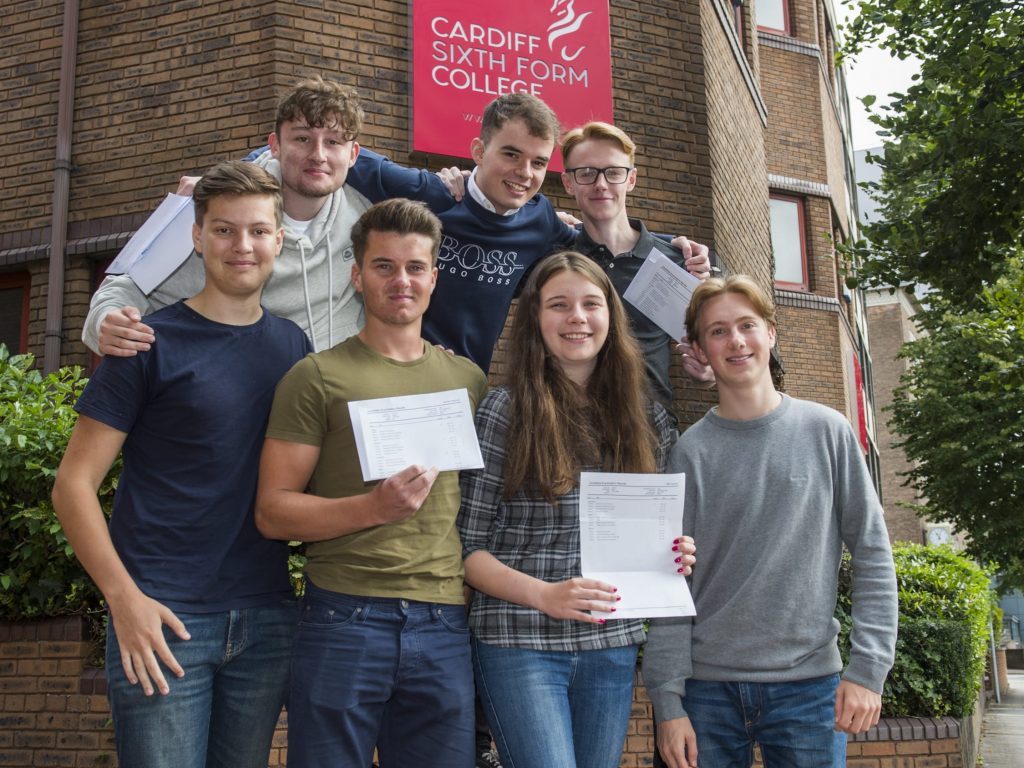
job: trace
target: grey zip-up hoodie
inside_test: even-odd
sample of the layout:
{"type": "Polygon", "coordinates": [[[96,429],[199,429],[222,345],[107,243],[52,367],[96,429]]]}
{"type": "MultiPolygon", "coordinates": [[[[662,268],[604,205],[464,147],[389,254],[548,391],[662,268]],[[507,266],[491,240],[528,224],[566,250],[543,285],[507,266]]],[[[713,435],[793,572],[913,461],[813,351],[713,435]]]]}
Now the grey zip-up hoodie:
{"type": "MultiPolygon", "coordinates": [[[[351,269],[354,262],[351,240],[351,227],[370,204],[366,197],[344,184],[324,204],[303,235],[297,236],[286,227],[282,251],[264,288],[261,303],[272,314],[292,320],[305,331],[316,351],[325,350],[358,332],[364,321],[361,301],[351,283],[351,269]]],[[[92,351],[99,353],[99,326],[107,312],[132,305],[145,315],[198,293],[204,285],[205,273],[201,258],[193,251],[180,267],[147,296],[125,275],[108,275],[93,296],[81,338],[92,351]]],[[[281,181],[279,163],[267,149],[253,161],[281,181]]]]}

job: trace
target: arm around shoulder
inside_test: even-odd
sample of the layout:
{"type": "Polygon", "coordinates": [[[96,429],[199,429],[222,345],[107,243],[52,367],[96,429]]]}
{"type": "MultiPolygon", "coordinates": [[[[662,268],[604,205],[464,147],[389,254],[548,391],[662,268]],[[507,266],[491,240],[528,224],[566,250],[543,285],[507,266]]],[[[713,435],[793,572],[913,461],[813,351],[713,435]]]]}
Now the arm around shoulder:
{"type": "Polygon", "coordinates": [[[361,146],[359,155],[349,171],[346,183],[374,203],[397,197],[403,197],[426,203],[434,214],[443,213],[456,204],[456,200],[445,183],[435,173],[422,169],[409,168],[392,162],[389,158],[361,146]]]}

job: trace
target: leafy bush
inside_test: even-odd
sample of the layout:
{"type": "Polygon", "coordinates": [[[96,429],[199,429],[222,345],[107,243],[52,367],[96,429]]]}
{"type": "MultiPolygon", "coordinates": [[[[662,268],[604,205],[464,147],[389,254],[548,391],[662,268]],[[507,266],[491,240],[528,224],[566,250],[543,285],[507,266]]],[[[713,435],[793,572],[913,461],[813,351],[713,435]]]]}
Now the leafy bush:
{"type": "MultiPolygon", "coordinates": [[[[948,547],[929,547],[900,542],[893,549],[899,595],[899,627],[895,661],[883,694],[883,716],[962,717],[973,711],[984,669],[990,619],[995,604],[988,572],[948,547]]],[[[840,572],[840,592],[836,615],[841,624],[840,645],[844,660],[848,660],[852,574],[848,555],[840,572]]]]}
{"type": "MultiPolygon", "coordinates": [[[[74,613],[97,614],[103,610],[101,595],[77,561],[49,502],[53,481],[76,418],[72,407],[86,384],[79,367],[66,368],[45,376],[32,368],[34,359],[30,354],[13,356],[0,344],[0,553],[0,619],[18,619],[74,613]]],[[[114,480],[120,473],[119,460],[100,489],[101,504],[108,513],[113,500],[114,480]]]]}

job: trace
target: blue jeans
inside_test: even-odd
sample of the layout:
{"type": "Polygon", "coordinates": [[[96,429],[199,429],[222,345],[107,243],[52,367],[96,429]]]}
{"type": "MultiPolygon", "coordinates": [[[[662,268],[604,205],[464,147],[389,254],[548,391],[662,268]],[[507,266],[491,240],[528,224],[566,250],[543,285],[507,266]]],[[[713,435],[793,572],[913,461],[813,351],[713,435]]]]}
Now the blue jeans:
{"type": "Polygon", "coordinates": [[[180,680],[163,668],[171,692],[145,696],[140,685],[131,685],[125,676],[113,622],[108,623],[106,670],[119,764],[152,768],[266,768],[274,730],[287,693],[289,658],[297,620],[296,601],[288,600],[276,604],[209,614],[176,613],[191,634],[191,640],[182,640],[164,626],[165,641],[186,674],[180,680]]]}
{"type": "Polygon", "coordinates": [[[507,768],[615,768],[619,765],[631,711],[634,676],[638,648],[634,646],[575,652],[545,651],[489,645],[474,640],[473,647],[477,684],[503,765],[507,768]]]}
{"type": "Polygon", "coordinates": [[[380,768],[471,768],[474,764],[474,692],[466,610],[463,605],[434,604],[402,599],[351,596],[320,589],[308,581],[292,658],[289,709],[288,754],[290,768],[368,768],[376,744],[380,768]]]}
{"type": "Polygon", "coordinates": [[[703,768],[749,768],[753,760],[753,746],[755,741],[760,747],[765,768],[842,768],[846,763],[846,734],[834,731],[834,707],[839,675],[830,676],[783,683],[746,683],[687,680],[684,703],[697,737],[699,765],[703,768]]]}

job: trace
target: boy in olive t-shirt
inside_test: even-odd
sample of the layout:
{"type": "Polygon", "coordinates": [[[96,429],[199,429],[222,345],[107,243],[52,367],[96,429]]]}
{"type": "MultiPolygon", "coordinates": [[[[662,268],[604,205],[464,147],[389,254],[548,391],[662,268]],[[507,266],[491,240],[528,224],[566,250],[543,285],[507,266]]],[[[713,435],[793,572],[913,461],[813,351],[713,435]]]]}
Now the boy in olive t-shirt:
{"type": "Polygon", "coordinates": [[[351,279],[365,302],[366,325],[359,334],[328,351],[307,356],[286,375],[277,390],[261,461],[256,523],[267,537],[308,542],[307,586],[292,658],[288,742],[289,765],[300,768],[326,765],[363,768],[370,764],[376,747],[380,767],[471,768],[474,760],[473,680],[462,584],[461,547],[455,527],[460,498],[457,474],[413,465],[372,486],[362,480],[348,407],[350,401],[466,388],[474,409],[486,386],[484,374],[469,360],[447,355],[421,339],[421,322],[437,278],[436,258],[441,235],[440,221],[422,205],[398,198],[371,207],[351,231],[356,262],[351,279]]]}

